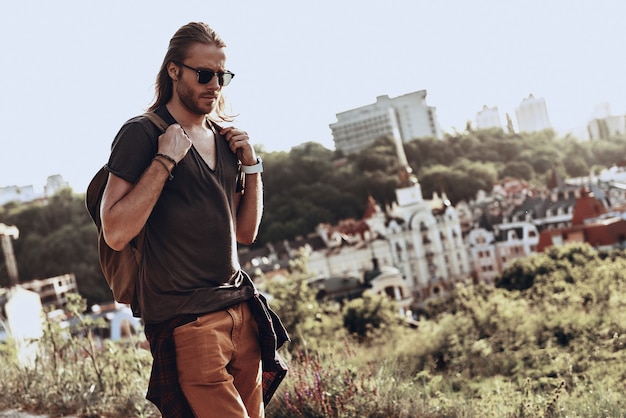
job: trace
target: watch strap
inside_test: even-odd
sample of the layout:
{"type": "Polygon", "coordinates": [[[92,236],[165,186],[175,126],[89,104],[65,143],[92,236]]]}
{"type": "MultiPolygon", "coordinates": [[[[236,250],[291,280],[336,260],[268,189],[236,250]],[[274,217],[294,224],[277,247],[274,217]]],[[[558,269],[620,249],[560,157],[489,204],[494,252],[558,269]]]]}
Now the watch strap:
{"type": "Polygon", "coordinates": [[[242,164],[241,168],[243,173],[248,174],[262,173],[263,172],[263,168],[262,161],[260,157],[257,157],[257,162],[255,165],[247,166],[242,164]]]}

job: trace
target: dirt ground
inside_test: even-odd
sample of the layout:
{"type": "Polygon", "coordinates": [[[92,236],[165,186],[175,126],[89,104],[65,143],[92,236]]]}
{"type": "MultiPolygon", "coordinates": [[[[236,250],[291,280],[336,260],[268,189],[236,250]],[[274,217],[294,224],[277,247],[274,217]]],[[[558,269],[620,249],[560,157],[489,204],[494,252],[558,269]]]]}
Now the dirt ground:
{"type": "Polygon", "coordinates": [[[48,418],[47,416],[43,415],[35,415],[20,411],[14,410],[8,410],[4,411],[0,411],[0,417],[3,418],[48,418]]]}
{"type": "MultiPolygon", "coordinates": [[[[7,410],[3,411],[0,411],[0,418],[50,418],[46,415],[37,415],[21,411],[15,410],[7,410]]],[[[77,418],[73,416],[72,416],[68,416],[64,418],[77,418]]]]}

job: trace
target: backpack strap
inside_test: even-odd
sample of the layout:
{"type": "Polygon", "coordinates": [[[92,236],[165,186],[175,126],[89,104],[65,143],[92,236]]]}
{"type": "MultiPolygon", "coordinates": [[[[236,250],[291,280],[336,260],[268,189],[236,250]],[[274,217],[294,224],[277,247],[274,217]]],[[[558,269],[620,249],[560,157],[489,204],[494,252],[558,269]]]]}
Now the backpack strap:
{"type": "MultiPolygon", "coordinates": [[[[245,174],[242,168],[241,162],[239,162],[238,167],[237,179],[236,190],[238,193],[243,191],[245,187],[245,174]]],[[[212,131],[217,136],[218,132],[222,131],[222,126],[216,122],[210,119],[207,114],[206,119],[207,123],[212,131]]],[[[237,153],[238,159],[241,159],[241,149],[237,153]]]]}
{"type": "Polygon", "coordinates": [[[147,118],[164,133],[167,129],[170,125],[162,119],[159,115],[154,112],[147,112],[143,115],[147,118]]]}
{"type": "MultiPolygon", "coordinates": [[[[144,241],[145,231],[146,229],[145,224],[139,233],[130,243],[130,245],[137,249],[134,254],[139,265],[141,261],[141,254],[144,241]]],[[[169,124],[162,119],[158,114],[152,111],[147,112],[143,115],[150,120],[155,126],[157,126],[162,133],[166,131],[169,126],[169,124]]]]}

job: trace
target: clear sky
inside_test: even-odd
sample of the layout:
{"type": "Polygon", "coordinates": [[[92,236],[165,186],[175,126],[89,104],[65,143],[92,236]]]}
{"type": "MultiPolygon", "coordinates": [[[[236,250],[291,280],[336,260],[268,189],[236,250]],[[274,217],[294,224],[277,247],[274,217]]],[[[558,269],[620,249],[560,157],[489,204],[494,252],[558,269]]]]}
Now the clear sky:
{"type": "Polygon", "coordinates": [[[287,150],[306,141],[314,141],[334,150],[329,124],[336,122],[336,113],[373,103],[378,95],[398,96],[425,88],[429,105],[435,106],[443,131],[461,130],[483,105],[499,107],[502,122],[529,93],[545,98],[552,125],[560,132],[584,127],[598,104],[609,102],[613,114],[626,114],[625,0],[384,0],[248,1],[178,0],[174,1],[122,0],[93,1],[77,0],[4,0],[0,8],[0,113],[1,137],[0,186],[32,185],[40,192],[48,175],[61,174],[78,193],[83,191],[94,172],[106,162],[113,137],[125,120],[144,111],[153,99],[154,80],[171,36],[179,27],[191,21],[203,21],[214,27],[227,43],[227,66],[237,75],[225,93],[233,111],[240,115],[236,123],[269,151],[287,150]]]}

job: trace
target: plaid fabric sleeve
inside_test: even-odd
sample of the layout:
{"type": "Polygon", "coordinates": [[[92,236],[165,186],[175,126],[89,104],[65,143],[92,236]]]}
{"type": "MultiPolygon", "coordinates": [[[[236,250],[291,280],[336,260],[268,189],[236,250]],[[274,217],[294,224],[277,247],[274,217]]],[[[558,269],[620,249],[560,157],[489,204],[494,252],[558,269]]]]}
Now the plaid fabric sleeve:
{"type": "Polygon", "coordinates": [[[255,319],[259,330],[263,375],[263,397],[265,405],[268,404],[278,387],[287,374],[288,368],[286,364],[277,351],[284,343],[290,340],[287,332],[279,318],[269,307],[264,296],[256,292],[254,297],[249,300],[249,304],[251,312],[255,319]]]}
{"type": "Polygon", "coordinates": [[[177,327],[194,320],[198,317],[185,315],[159,324],[146,324],[145,329],[146,336],[149,342],[153,358],[152,368],[146,398],[153,403],[160,411],[163,417],[174,418],[195,418],[179,384],[176,362],[176,351],[173,331],[177,327]]]}

